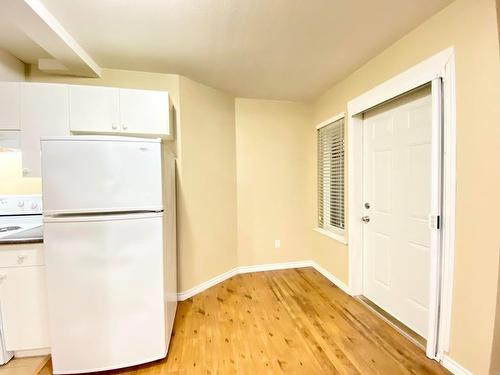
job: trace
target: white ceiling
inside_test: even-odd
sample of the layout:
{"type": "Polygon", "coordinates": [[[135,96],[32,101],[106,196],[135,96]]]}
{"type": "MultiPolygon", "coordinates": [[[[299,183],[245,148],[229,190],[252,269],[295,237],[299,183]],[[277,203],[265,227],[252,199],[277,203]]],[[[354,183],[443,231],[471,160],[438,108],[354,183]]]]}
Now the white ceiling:
{"type": "MultiPolygon", "coordinates": [[[[41,0],[47,8],[86,51],[101,67],[181,74],[237,96],[292,100],[308,100],[341,79],[407,33],[430,16],[449,4],[451,0],[210,0],[41,0]]],[[[6,33],[0,28],[0,44],[25,61],[34,62],[42,51],[30,48],[26,37],[18,43],[16,32],[6,33]]]]}

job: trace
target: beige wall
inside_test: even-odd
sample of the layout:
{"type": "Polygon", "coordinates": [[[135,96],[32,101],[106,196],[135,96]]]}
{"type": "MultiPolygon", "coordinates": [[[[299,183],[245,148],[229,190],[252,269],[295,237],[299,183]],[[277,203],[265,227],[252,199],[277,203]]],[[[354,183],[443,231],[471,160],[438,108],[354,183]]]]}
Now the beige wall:
{"type": "Polygon", "coordinates": [[[30,178],[22,176],[22,160],[20,152],[0,152],[0,195],[24,195],[41,194],[41,178],[30,178]]]}
{"type": "Polygon", "coordinates": [[[25,67],[24,63],[12,55],[8,52],[0,48],[0,81],[25,81],[25,67]]]}
{"type": "MultiPolygon", "coordinates": [[[[0,152],[0,195],[9,194],[38,194],[41,190],[41,184],[39,179],[33,178],[22,178],[22,172],[21,153],[0,152]]],[[[25,64],[3,49],[0,49],[0,81],[25,81],[25,64]]]]}
{"type": "Polygon", "coordinates": [[[236,177],[235,152],[234,99],[226,94],[181,76],[180,85],[182,142],[181,161],[182,166],[180,171],[182,186],[178,193],[178,227],[180,260],[179,264],[180,282],[180,290],[184,291],[224,272],[236,266],[236,177]]]}
{"type": "Polygon", "coordinates": [[[499,130],[500,64],[495,0],[457,0],[315,100],[311,108],[304,104],[246,99],[234,99],[220,92],[179,76],[149,73],[105,70],[102,79],[70,78],[45,75],[33,69],[29,79],[41,81],[54,81],[167,90],[171,92],[177,113],[178,153],[180,160],[178,187],[179,284],[181,292],[236,266],[309,259],[314,259],[342,281],[348,281],[348,247],[313,231],[316,221],[316,195],[315,136],[314,125],[346,109],[346,103],[360,94],[453,44],[456,50],[457,104],[457,214],[456,255],[450,356],[477,375],[485,374],[489,371],[496,303],[500,241],[496,214],[499,210],[498,189],[500,182],[500,169],[493,166],[493,161],[500,160],[499,130]],[[282,240],[282,249],[274,249],[274,239],[282,240]]]}
{"type": "Polygon", "coordinates": [[[236,99],[235,107],[236,119],[237,198],[238,206],[238,264],[244,266],[250,265],[311,259],[311,231],[314,214],[309,208],[314,204],[313,186],[309,182],[315,172],[313,168],[315,157],[312,151],[315,136],[308,129],[312,112],[309,106],[299,103],[246,99],[236,99]],[[274,243],[277,239],[281,240],[281,248],[275,250],[274,243]]]}
{"type": "MultiPolygon", "coordinates": [[[[500,241],[497,214],[500,209],[498,190],[500,183],[500,169],[493,166],[500,158],[500,105],[500,70],[495,0],[457,0],[341,82],[336,85],[314,102],[316,124],[335,114],[346,110],[346,103],[360,94],[449,46],[455,46],[456,52],[457,108],[457,196],[456,219],[456,253],[450,352],[451,357],[476,374],[488,374],[497,291],[498,263],[500,241]]],[[[347,250],[333,241],[321,239],[318,245],[318,261],[343,280],[347,280],[347,250]]]]}
{"type": "Polygon", "coordinates": [[[176,143],[166,142],[165,147],[172,149],[178,154],[177,198],[178,230],[178,275],[179,290],[184,291],[236,266],[236,217],[234,103],[232,98],[218,91],[176,75],[104,69],[101,79],[48,75],[31,66],[27,77],[29,81],[70,83],[146,89],[167,90],[171,96],[176,116],[176,143]]]}

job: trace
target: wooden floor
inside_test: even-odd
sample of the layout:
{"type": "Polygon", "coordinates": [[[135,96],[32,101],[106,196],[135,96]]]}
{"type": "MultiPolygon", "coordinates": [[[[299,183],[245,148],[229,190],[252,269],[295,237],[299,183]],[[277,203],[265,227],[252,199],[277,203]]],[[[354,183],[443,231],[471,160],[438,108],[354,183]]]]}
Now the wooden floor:
{"type": "Polygon", "coordinates": [[[31,357],[21,358],[12,358],[9,362],[5,364],[0,366],[0,375],[30,375],[39,373],[44,367],[50,357],[46,355],[44,356],[31,357]]]}
{"type": "MultiPolygon", "coordinates": [[[[167,359],[144,365],[117,371],[107,372],[107,374],[233,374],[338,374],[449,374],[439,364],[426,358],[422,350],[402,336],[360,302],[344,293],[312,268],[303,268],[238,275],[198,295],[179,304],[171,345],[167,359]]],[[[44,369],[44,373],[50,373],[50,362],[44,369]]]]}

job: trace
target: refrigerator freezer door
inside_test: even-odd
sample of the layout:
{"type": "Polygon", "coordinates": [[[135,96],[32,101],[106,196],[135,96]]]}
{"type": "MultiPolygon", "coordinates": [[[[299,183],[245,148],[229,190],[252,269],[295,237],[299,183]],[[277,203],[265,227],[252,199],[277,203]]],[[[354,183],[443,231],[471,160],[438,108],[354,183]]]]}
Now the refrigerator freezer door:
{"type": "Polygon", "coordinates": [[[51,348],[54,373],[81,373],[125,367],[166,357],[165,319],[163,282],[163,217],[161,213],[148,214],[108,215],[46,219],[44,241],[47,275],[51,348]]]}
{"type": "Polygon", "coordinates": [[[161,143],[157,140],[118,137],[74,137],[42,139],[42,171],[44,215],[84,213],[144,211],[157,211],[162,210],[161,143]]]}

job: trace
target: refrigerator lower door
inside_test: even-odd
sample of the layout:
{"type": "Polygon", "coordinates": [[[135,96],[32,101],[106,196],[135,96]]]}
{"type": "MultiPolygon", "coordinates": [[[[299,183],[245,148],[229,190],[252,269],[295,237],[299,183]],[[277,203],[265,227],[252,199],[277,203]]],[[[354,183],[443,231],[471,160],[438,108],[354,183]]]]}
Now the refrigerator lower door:
{"type": "Polygon", "coordinates": [[[159,140],[120,137],[73,136],[60,138],[43,138],[41,142],[42,158],[43,203],[45,215],[58,215],[62,214],[140,211],[159,211],[163,209],[162,190],[161,144],[159,140]]]}
{"type": "Polygon", "coordinates": [[[125,367],[160,359],[166,356],[165,318],[163,283],[163,213],[150,213],[146,214],[110,215],[46,219],[44,229],[44,247],[47,271],[49,314],[52,360],[54,373],[83,373],[125,367]]]}

